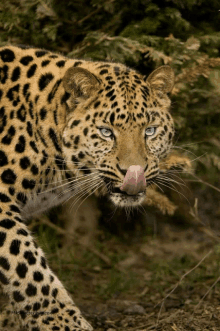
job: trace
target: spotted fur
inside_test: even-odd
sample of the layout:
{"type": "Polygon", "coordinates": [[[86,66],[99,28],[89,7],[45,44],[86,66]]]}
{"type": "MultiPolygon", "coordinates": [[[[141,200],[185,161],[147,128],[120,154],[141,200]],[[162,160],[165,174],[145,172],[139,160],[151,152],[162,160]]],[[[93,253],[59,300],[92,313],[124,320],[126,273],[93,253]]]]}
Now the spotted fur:
{"type": "MultiPolygon", "coordinates": [[[[155,179],[159,172],[159,161],[168,155],[171,146],[174,131],[172,118],[169,112],[170,101],[167,94],[173,88],[174,78],[172,69],[167,66],[159,67],[148,78],[120,64],[69,59],[51,52],[38,49],[7,46],[0,49],[0,181],[0,283],[10,299],[9,311],[17,311],[21,325],[31,331],[58,331],[91,330],[91,327],[83,318],[62,284],[50,269],[41,249],[36,243],[25,225],[24,220],[76,195],[81,199],[85,193],[92,196],[94,192],[107,195],[114,204],[120,206],[135,206],[143,202],[146,197],[146,191],[130,195],[120,189],[128,168],[132,165],[139,165],[143,168],[147,186],[155,179]],[[156,128],[154,136],[147,136],[145,130],[150,127],[156,128]],[[108,132],[109,136],[102,134],[108,132]]],[[[18,327],[10,321],[7,314],[1,316],[1,328],[8,330],[18,327]]]]}

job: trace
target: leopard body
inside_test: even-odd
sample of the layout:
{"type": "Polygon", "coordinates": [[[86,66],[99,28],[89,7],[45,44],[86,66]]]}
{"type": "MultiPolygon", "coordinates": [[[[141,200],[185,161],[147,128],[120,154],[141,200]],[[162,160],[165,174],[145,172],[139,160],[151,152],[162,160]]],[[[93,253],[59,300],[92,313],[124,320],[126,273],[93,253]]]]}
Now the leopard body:
{"type": "MultiPolygon", "coordinates": [[[[166,94],[172,90],[174,82],[173,70],[167,66],[162,66],[146,77],[121,64],[104,62],[96,62],[70,59],[63,56],[39,49],[6,46],[0,49],[0,229],[0,282],[10,301],[11,310],[20,312],[17,316],[21,325],[31,331],[58,331],[91,330],[91,326],[84,319],[62,284],[50,269],[41,248],[37,245],[24,221],[29,218],[67,200],[74,195],[83,200],[86,192],[88,196],[104,194],[116,205],[122,207],[139,205],[145,200],[148,186],[159,173],[159,162],[169,154],[174,132],[173,121],[169,112],[170,100],[166,94]],[[145,180],[141,188],[130,180],[126,174],[136,175],[133,165],[138,165],[145,180]],[[135,195],[129,188],[135,185],[135,195]]],[[[17,325],[13,324],[7,316],[1,316],[1,329],[16,330],[17,325]]]]}

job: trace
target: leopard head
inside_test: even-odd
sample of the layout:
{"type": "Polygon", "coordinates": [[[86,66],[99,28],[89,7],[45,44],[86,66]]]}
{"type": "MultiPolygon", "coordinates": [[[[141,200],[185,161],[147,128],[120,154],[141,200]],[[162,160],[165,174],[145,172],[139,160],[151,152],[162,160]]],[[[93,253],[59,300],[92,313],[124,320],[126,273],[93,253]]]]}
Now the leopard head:
{"type": "Polygon", "coordinates": [[[110,64],[90,63],[90,67],[72,67],[68,69],[63,80],[63,86],[69,97],[67,101],[67,122],[63,134],[63,149],[68,168],[80,178],[88,192],[97,191],[108,195],[111,201],[117,206],[133,206],[138,205],[144,200],[147,188],[159,174],[159,161],[169,154],[174,132],[173,120],[169,112],[170,100],[167,94],[172,90],[174,83],[174,74],[172,69],[168,66],[159,67],[147,77],[145,77],[122,65],[110,64]]]}

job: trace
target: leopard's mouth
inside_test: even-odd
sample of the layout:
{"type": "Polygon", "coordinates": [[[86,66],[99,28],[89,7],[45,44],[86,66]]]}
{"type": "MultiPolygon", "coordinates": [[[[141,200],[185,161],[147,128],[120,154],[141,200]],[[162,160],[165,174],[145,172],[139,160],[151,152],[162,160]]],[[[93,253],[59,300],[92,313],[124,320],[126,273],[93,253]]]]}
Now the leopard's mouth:
{"type": "Polygon", "coordinates": [[[105,177],[103,179],[106,185],[107,190],[109,199],[116,205],[121,206],[119,207],[133,206],[137,206],[141,204],[144,200],[146,195],[146,190],[133,195],[130,195],[124,191],[121,191],[120,187],[113,184],[115,182],[110,179],[105,177]]]}
{"type": "Polygon", "coordinates": [[[132,197],[141,196],[143,193],[144,195],[146,191],[140,192],[134,195],[131,195],[125,192],[126,191],[121,191],[119,187],[115,187],[111,190],[110,194],[120,194],[128,197],[132,197]]]}

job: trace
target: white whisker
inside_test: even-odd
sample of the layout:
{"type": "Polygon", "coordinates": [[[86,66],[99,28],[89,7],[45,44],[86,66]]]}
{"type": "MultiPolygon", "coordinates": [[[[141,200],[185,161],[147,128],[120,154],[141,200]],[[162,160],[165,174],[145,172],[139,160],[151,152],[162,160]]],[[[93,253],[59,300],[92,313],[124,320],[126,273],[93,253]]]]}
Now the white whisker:
{"type": "Polygon", "coordinates": [[[164,194],[164,190],[155,182],[152,183],[155,184],[164,194]]]}
{"type": "Polygon", "coordinates": [[[59,189],[67,185],[69,185],[73,183],[74,182],[79,182],[79,181],[84,179],[84,178],[86,179],[87,177],[97,175],[96,173],[92,173],[90,174],[84,175],[77,177],[78,178],[72,177],[75,179],[71,180],[67,179],[60,181],[58,181],[54,183],[50,183],[49,185],[53,185],[54,186],[49,189],[45,191],[40,192],[37,194],[43,194],[49,192],[53,190],[59,189]],[[61,185],[56,186],[56,183],[61,182],[63,182],[61,181],[67,182],[61,185]]]}
{"type": "Polygon", "coordinates": [[[109,222],[110,222],[112,218],[113,218],[115,214],[118,209],[119,206],[117,205],[113,211],[114,212],[109,213],[108,215],[112,214],[111,218],[106,221],[109,222]]]}
{"type": "Polygon", "coordinates": [[[167,182],[170,182],[175,183],[180,186],[184,186],[187,187],[185,183],[181,183],[171,178],[165,176],[161,176],[159,175],[156,177],[167,182]]]}
{"type": "Polygon", "coordinates": [[[97,189],[103,185],[103,182],[101,181],[99,182],[94,186],[89,191],[93,190],[90,194],[87,190],[87,192],[83,192],[85,193],[79,198],[75,201],[74,202],[72,206],[70,208],[70,212],[74,206],[84,195],[88,194],[79,205],[77,208],[77,209],[74,214],[74,216],[75,216],[79,208],[87,198],[93,194],[97,189]]]}
{"type": "Polygon", "coordinates": [[[170,148],[173,149],[180,149],[187,152],[188,153],[189,153],[197,157],[194,153],[186,149],[182,148],[178,146],[174,146],[170,148]]]}
{"type": "MultiPolygon", "coordinates": [[[[189,146],[199,144],[204,142],[208,142],[205,140],[201,141],[200,141],[192,143],[181,145],[179,146],[182,147],[189,146]]],[[[178,145],[177,147],[179,147],[178,145]]]]}
{"type": "Polygon", "coordinates": [[[180,195],[184,197],[187,201],[189,204],[190,206],[190,202],[189,201],[184,194],[183,194],[176,189],[171,186],[167,185],[169,184],[168,182],[166,186],[166,184],[163,183],[165,182],[160,182],[160,180],[158,180],[160,183],[162,185],[169,188],[170,189],[176,192],[180,195]]]}
{"type": "MultiPolygon", "coordinates": [[[[165,173],[167,176],[171,176],[176,178],[180,180],[184,183],[184,180],[179,176],[173,173],[168,171],[169,172],[165,173]]],[[[163,175],[162,173],[161,175],[163,175]]]]}
{"type": "Polygon", "coordinates": [[[78,194],[79,193],[83,190],[85,189],[95,182],[97,182],[97,180],[99,177],[99,175],[98,175],[91,179],[86,179],[79,182],[74,185],[70,185],[67,189],[63,191],[58,194],[58,197],[62,197],[60,196],[64,195],[69,192],[73,191],[74,195],[78,194]],[[80,186],[81,188],[79,191],[80,186]]]}

